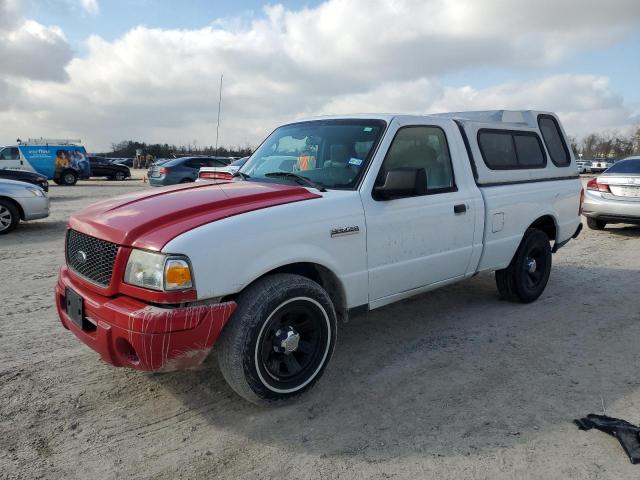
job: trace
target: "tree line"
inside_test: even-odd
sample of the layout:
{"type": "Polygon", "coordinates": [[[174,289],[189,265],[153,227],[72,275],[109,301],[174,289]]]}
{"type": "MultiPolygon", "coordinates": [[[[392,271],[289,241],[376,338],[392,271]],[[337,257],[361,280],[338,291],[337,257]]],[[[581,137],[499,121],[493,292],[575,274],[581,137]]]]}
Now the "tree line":
{"type": "Polygon", "coordinates": [[[621,159],[633,155],[640,155],[640,127],[636,127],[627,134],[615,131],[611,132],[592,133],[584,137],[579,141],[574,137],[569,137],[574,154],[578,157],[580,153],[584,159],[599,158],[604,158],[621,159]]]}
{"type": "Polygon", "coordinates": [[[251,154],[253,151],[252,147],[248,145],[243,147],[239,146],[231,147],[218,146],[217,150],[214,146],[209,146],[197,147],[195,140],[192,145],[185,145],[179,146],[166,144],[148,144],[143,142],[128,140],[112,144],[112,151],[100,153],[98,155],[114,158],[131,158],[136,156],[137,150],[141,150],[144,155],[150,154],[157,158],[169,158],[175,155],[202,155],[232,157],[243,157],[251,154]]]}

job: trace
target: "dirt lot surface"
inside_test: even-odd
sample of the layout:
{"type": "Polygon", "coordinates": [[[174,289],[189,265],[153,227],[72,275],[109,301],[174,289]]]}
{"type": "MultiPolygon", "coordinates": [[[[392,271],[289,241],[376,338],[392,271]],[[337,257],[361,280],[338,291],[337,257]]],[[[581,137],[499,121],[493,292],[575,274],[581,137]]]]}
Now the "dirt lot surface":
{"type": "Polygon", "coordinates": [[[551,479],[640,478],[640,466],[632,466],[615,439],[597,431],[581,432],[571,423],[574,418],[593,412],[622,417],[634,423],[640,422],[640,228],[616,226],[601,232],[586,231],[554,256],[554,266],[546,293],[531,306],[499,301],[492,275],[485,275],[372,312],[340,327],[335,356],[317,387],[296,403],[278,408],[258,408],[243,401],[227,387],[212,356],[199,370],[166,374],[149,374],[110,367],[60,325],[54,308],[53,291],[58,267],[63,261],[63,237],[67,218],[73,212],[96,200],[146,187],[139,182],[86,181],[75,187],[51,187],[52,217],[20,226],[13,234],[0,238],[1,286],[0,297],[0,478],[93,478],[292,478],[315,479],[348,478],[530,478],[551,479]]]}

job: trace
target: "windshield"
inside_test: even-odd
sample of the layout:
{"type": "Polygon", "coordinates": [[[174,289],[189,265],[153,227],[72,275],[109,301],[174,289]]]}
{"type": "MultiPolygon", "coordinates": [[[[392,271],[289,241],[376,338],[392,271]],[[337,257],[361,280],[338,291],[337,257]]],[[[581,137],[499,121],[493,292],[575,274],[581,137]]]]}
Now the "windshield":
{"type": "Polygon", "coordinates": [[[242,173],[249,176],[248,180],[288,183],[296,182],[295,175],[301,176],[325,188],[352,189],[356,187],[379,140],[386,124],[380,120],[326,120],[305,122],[283,126],[274,131],[241,169],[242,173]],[[287,177],[286,172],[295,174],[287,177]],[[277,174],[284,171],[283,175],[277,174]]]}
{"type": "Polygon", "coordinates": [[[605,173],[626,174],[640,174],[640,159],[631,159],[620,161],[611,166],[605,173]]]}

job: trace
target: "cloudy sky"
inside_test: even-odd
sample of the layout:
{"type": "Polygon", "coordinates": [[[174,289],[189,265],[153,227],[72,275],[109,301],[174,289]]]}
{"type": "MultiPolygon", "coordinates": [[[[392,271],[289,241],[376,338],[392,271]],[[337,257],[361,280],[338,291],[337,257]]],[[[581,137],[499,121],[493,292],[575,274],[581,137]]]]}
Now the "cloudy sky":
{"type": "Polygon", "coordinates": [[[421,113],[457,110],[531,108],[558,111],[569,133],[580,136],[593,131],[627,129],[640,122],[640,0],[368,0],[284,1],[266,4],[257,0],[215,1],[211,0],[0,0],[0,144],[12,144],[16,138],[43,137],[81,138],[89,151],[101,151],[124,139],[183,144],[214,144],[220,74],[224,73],[221,145],[255,145],[280,122],[317,114],[395,111],[421,113]]]}

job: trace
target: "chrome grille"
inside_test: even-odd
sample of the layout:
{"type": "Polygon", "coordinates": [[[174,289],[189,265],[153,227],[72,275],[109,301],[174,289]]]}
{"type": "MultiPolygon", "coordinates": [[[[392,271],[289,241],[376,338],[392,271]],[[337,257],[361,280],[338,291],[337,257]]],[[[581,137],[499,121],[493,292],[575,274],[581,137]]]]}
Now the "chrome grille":
{"type": "Polygon", "coordinates": [[[111,279],[113,267],[118,249],[118,245],[113,243],[90,236],[73,230],[69,230],[67,236],[66,258],[67,264],[72,270],[94,283],[104,287],[109,286],[111,279]]]}

